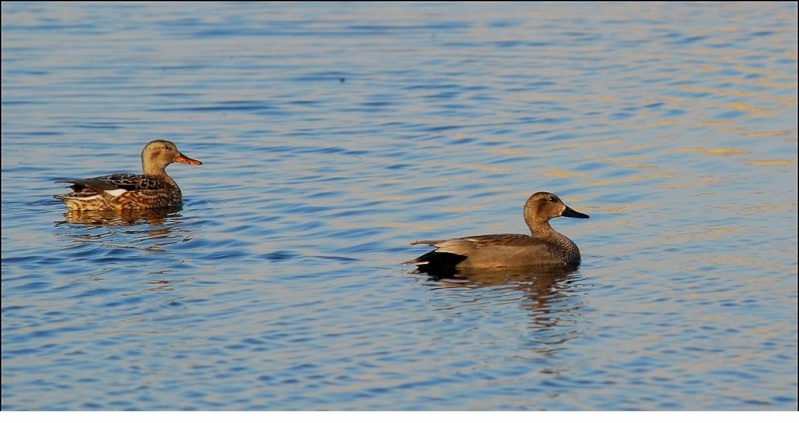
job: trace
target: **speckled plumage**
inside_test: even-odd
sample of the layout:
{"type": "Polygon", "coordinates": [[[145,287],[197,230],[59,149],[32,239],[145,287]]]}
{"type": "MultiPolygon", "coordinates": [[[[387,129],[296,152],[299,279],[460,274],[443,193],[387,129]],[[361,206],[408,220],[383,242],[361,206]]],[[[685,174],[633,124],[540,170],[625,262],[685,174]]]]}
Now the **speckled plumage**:
{"type": "Polygon", "coordinates": [[[556,195],[546,192],[538,192],[529,197],[524,207],[524,217],[532,235],[514,234],[497,234],[438,240],[415,241],[412,245],[424,244],[436,247],[433,251],[405,263],[418,266],[418,270],[430,273],[449,273],[459,269],[540,266],[556,266],[575,267],[579,265],[581,260],[580,252],[576,244],[568,238],[554,230],[547,221],[560,216],[578,218],[586,218],[590,216],[575,211],[564,204],[556,195]]]}
{"type": "Polygon", "coordinates": [[[165,172],[165,167],[174,162],[195,165],[202,165],[200,161],[192,159],[180,153],[174,143],[164,140],[152,140],[143,148],[141,156],[143,174],[114,174],[84,179],[56,181],[62,183],[71,183],[72,192],[54,197],[64,202],[70,211],[149,209],[180,206],[182,202],[182,193],[175,181],[165,172]]]}

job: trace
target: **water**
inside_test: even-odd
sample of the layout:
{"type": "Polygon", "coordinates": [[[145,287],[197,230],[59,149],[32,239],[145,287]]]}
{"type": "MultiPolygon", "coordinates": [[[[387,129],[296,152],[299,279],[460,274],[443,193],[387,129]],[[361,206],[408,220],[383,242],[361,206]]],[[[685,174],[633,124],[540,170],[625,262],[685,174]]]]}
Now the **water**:
{"type": "Polygon", "coordinates": [[[666,4],[218,3],[2,3],[2,406],[4,410],[793,410],[797,409],[797,12],[795,3],[666,4]],[[552,225],[580,245],[584,263],[574,273],[484,276],[465,282],[431,279],[399,264],[429,250],[408,244],[416,239],[526,231],[520,211],[529,194],[551,190],[590,220],[556,219],[552,225]],[[139,170],[139,152],[147,140],[168,138],[203,167],[172,165],[168,170],[182,188],[186,202],[179,212],[120,219],[74,220],[52,196],[67,191],[54,180],[139,170]]]}

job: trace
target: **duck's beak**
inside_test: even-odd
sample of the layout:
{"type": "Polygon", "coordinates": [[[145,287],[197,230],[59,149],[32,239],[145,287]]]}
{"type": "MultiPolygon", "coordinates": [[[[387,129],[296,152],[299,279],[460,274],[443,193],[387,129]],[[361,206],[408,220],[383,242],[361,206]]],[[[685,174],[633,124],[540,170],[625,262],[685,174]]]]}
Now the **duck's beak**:
{"type": "Polygon", "coordinates": [[[175,162],[184,164],[195,165],[201,165],[202,163],[203,162],[188,157],[180,153],[180,154],[175,160],[175,162]]]}
{"type": "Polygon", "coordinates": [[[566,206],[564,210],[561,214],[561,216],[566,217],[585,219],[589,218],[590,217],[586,214],[581,213],[574,210],[567,206],[566,206]]]}

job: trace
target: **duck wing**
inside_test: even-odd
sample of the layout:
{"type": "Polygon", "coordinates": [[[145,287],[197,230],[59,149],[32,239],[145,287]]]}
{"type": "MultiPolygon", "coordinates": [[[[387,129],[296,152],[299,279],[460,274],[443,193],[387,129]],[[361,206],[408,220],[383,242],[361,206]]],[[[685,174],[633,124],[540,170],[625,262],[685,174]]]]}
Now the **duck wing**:
{"type": "Polygon", "coordinates": [[[99,192],[106,191],[106,192],[119,190],[126,191],[156,190],[165,188],[165,181],[161,178],[147,175],[129,174],[113,174],[103,176],[83,179],[71,180],[60,180],[55,182],[60,183],[67,183],[72,184],[70,187],[74,192],[91,191],[99,192]]]}
{"type": "Polygon", "coordinates": [[[491,246],[505,246],[510,247],[529,246],[536,242],[535,238],[528,235],[518,234],[493,234],[491,235],[485,235],[466,237],[438,240],[424,240],[411,242],[411,245],[430,245],[436,247],[438,253],[450,253],[464,256],[468,256],[468,253],[476,249],[491,246]]]}

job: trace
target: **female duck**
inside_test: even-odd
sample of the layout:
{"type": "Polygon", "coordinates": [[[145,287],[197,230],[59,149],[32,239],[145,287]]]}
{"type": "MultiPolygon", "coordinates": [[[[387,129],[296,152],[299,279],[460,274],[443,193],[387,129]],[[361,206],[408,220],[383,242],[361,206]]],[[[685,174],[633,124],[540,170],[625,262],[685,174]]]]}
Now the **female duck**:
{"type": "Polygon", "coordinates": [[[524,207],[525,221],[532,235],[514,234],[504,234],[486,235],[440,240],[415,241],[412,245],[423,244],[435,246],[434,250],[404,264],[418,265],[418,270],[429,273],[451,272],[453,270],[540,266],[577,267],[581,260],[580,252],[576,244],[568,238],[554,230],[548,223],[550,219],[561,216],[576,218],[589,218],[588,215],[575,211],[563,203],[556,195],[546,192],[537,192],[528,199],[524,207]]]}
{"type": "Polygon", "coordinates": [[[63,201],[71,211],[150,209],[182,206],[182,193],[175,181],[165,172],[165,167],[174,162],[195,165],[202,165],[200,161],[192,159],[182,154],[172,142],[160,139],[151,141],[142,150],[141,157],[143,174],[115,174],[85,179],[56,181],[70,184],[73,192],[53,197],[63,201]]]}

